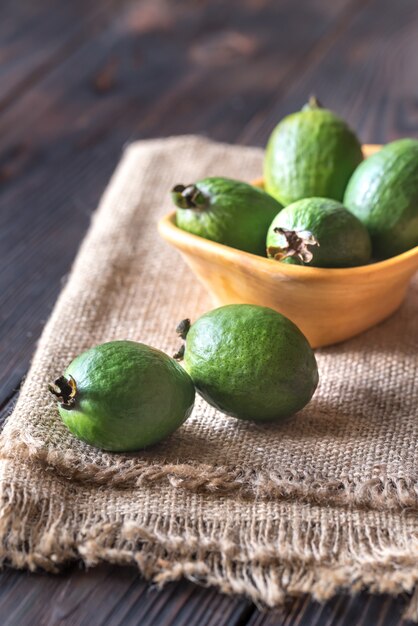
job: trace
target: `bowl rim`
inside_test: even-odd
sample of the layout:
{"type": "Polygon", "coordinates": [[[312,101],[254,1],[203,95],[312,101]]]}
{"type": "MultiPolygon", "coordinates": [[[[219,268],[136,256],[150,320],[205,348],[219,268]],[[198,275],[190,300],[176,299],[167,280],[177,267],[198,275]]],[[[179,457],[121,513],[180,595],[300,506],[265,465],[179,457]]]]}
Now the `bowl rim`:
{"type": "Polygon", "coordinates": [[[190,233],[179,228],[175,223],[176,211],[174,210],[161,218],[158,223],[160,233],[171,241],[181,244],[188,248],[198,248],[210,255],[222,256],[233,262],[244,259],[251,264],[262,266],[266,269],[291,276],[303,278],[314,277],[319,278],[358,275],[373,272],[385,271],[389,268],[406,262],[416,258],[418,263],[418,246],[392,257],[364,265],[345,268],[325,268],[302,266],[280,263],[268,258],[234,248],[190,233]]]}

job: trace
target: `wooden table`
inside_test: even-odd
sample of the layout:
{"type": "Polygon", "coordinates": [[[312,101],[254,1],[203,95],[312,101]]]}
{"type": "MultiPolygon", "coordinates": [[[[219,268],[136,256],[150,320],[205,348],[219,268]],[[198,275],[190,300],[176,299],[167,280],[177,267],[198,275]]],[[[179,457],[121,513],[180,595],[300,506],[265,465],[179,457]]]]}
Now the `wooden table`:
{"type": "MultiPolygon", "coordinates": [[[[285,114],[299,108],[313,91],[325,104],[347,118],[365,142],[385,142],[399,136],[418,136],[418,3],[414,0],[107,0],[2,0],[0,7],[0,168],[1,308],[0,397],[3,419],[10,413],[38,337],[54,303],[101,194],[127,142],[141,138],[186,133],[202,133],[219,140],[263,146],[274,124],[285,114]]],[[[59,576],[3,570],[0,586],[0,622],[2,626],[34,624],[97,625],[256,626],[391,625],[400,623],[402,601],[363,595],[353,599],[343,595],[323,606],[302,598],[279,612],[263,613],[243,599],[226,597],[188,582],[168,585],[162,592],[149,587],[134,569],[103,566],[87,572],[76,564],[59,576]]]]}

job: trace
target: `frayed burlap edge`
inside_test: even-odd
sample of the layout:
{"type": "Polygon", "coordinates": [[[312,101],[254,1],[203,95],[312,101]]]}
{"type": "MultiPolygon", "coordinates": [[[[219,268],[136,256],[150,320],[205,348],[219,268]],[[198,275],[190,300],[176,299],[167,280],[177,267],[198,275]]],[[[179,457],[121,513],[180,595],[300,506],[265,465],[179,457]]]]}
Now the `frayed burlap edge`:
{"type": "MultiPolygon", "coordinates": [[[[275,530],[277,540],[273,545],[266,542],[269,522],[252,523],[244,531],[248,538],[243,548],[239,535],[229,535],[223,521],[197,528],[193,521],[181,519],[177,525],[156,515],[149,515],[140,523],[129,521],[92,520],[91,514],[78,515],[77,527],[65,515],[62,503],[47,503],[48,513],[22,489],[14,489],[3,485],[0,506],[0,566],[9,565],[19,569],[40,570],[56,573],[65,565],[81,560],[87,568],[104,562],[137,566],[143,576],[159,586],[184,578],[204,586],[216,586],[222,593],[244,595],[261,607],[270,608],[281,607],[288,598],[307,594],[319,601],[326,601],[345,589],[353,593],[365,590],[374,593],[387,593],[394,596],[413,592],[418,583],[418,564],[405,534],[367,524],[360,526],[346,518],[345,523],[334,526],[315,521],[296,524],[283,516],[275,530]],[[337,562],[324,557],[324,542],[329,556],[338,554],[342,545],[347,546],[337,562]]],[[[410,599],[405,617],[418,622],[418,591],[410,599]]]]}
{"type": "Polygon", "coordinates": [[[142,487],[163,482],[196,493],[215,493],[221,495],[232,495],[248,499],[278,499],[291,500],[298,499],[314,504],[353,505],[379,510],[398,510],[407,508],[416,509],[418,505],[418,480],[397,477],[377,477],[359,482],[343,477],[337,481],[322,480],[317,477],[296,475],[289,469],[285,474],[252,467],[226,466],[215,466],[203,464],[153,463],[147,460],[112,457],[112,464],[82,463],[77,455],[69,450],[65,453],[45,447],[44,443],[19,432],[14,435],[11,431],[7,440],[3,440],[0,458],[19,458],[23,461],[35,461],[46,469],[57,473],[67,479],[118,488],[142,487]]]}

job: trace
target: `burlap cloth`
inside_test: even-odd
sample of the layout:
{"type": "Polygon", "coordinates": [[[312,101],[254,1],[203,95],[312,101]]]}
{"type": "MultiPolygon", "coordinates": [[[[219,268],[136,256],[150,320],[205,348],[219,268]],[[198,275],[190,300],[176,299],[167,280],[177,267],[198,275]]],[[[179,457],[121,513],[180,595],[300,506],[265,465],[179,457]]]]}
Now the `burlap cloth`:
{"type": "Polygon", "coordinates": [[[183,317],[195,318],[212,305],[181,257],[159,239],[156,220],[170,209],[169,190],[174,183],[188,183],[207,175],[224,175],[250,180],[261,173],[262,153],[259,149],[227,146],[191,136],[135,143],[127,149],[95,215],[69,277],[43,333],[15,410],[8,420],[2,436],[0,534],[2,560],[18,567],[41,568],[53,571],[69,560],[81,559],[90,566],[102,560],[136,564],[146,576],[162,582],[185,576],[231,593],[242,593],[263,604],[275,607],[287,596],[308,592],[323,600],[343,588],[395,593],[412,590],[418,579],[417,401],[418,397],[418,286],[416,280],[401,311],[375,329],[341,345],[317,351],[321,384],[311,403],[288,423],[269,427],[240,422],[215,411],[198,398],[193,415],[177,433],[158,446],[136,455],[103,453],[73,439],[59,419],[56,406],[47,390],[47,382],[58,376],[73,357],[95,343],[124,338],[143,341],[172,354],[179,347],[174,328],[183,317]]]}

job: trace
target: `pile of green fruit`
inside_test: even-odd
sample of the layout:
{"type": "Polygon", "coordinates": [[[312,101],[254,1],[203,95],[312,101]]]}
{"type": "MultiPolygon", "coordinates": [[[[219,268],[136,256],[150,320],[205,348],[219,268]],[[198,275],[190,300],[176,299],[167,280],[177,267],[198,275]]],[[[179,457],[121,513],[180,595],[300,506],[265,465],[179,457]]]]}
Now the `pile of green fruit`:
{"type": "Polygon", "coordinates": [[[315,356],[304,335],[289,319],[271,309],[254,305],[241,304],[221,307],[205,314],[192,325],[187,318],[177,326],[177,333],[185,341],[176,356],[177,361],[184,358],[184,368],[174,359],[160,351],[143,344],[130,341],[114,341],[94,347],[74,359],[61,377],[49,385],[50,391],[58,401],[59,412],[64,423],[75,436],[91,445],[110,451],[136,451],[158,442],[177,429],[189,416],[193,408],[196,388],[207,402],[226,413],[241,419],[265,422],[279,421],[288,417],[304,407],[310,400],[318,384],[318,374],[315,356]]]}
{"type": "Polygon", "coordinates": [[[375,154],[364,160],[360,143],[355,134],[343,120],[325,108],[313,97],[302,110],[284,118],[273,131],[267,145],[264,163],[264,191],[246,183],[225,178],[207,178],[190,185],[176,185],[171,193],[176,207],[176,223],[179,228],[219,243],[281,262],[330,268],[353,267],[394,256],[418,245],[418,140],[402,139],[388,144],[375,154]]]}
{"type": "MultiPolygon", "coordinates": [[[[418,245],[418,140],[406,139],[392,142],[365,161],[357,137],[345,122],[312,98],[302,111],[286,117],[273,131],[266,149],[264,171],[265,191],[246,183],[224,178],[207,178],[190,185],[176,185],[172,191],[178,227],[201,237],[280,262],[329,268],[358,266],[398,254],[418,245]]],[[[239,419],[265,422],[280,421],[294,414],[309,402],[318,384],[318,372],[314,354],[306,338],[292,321],[272,309],[254,305],[242,304],[221,307],[205,314],[192,325],[187,318],[176,329],[184,342],[174,359],[147,345],[130,341],[116,341],[97,346],[78,356],[49,388],[58,401],[62,420],[76,437],[94,446],[112,451],[135,451],[156,443],[177,429],[192,412],[196,388],[205,400],[218,409],[239,419]],[[184,358],[184,368],[176,361],[184,358]]]]}

